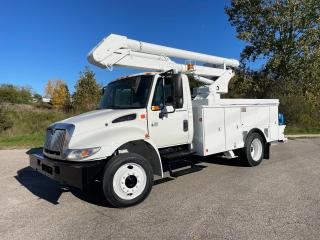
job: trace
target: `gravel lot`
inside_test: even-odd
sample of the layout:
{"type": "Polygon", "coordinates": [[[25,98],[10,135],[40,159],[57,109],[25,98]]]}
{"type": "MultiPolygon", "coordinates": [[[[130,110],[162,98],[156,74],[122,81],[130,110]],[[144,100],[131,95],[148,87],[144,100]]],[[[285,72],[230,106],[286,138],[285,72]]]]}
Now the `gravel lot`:
{"type": "Polygon", "coordinates": [[[166,178],[162,181],[157,180],[149,198],[138,206],[125,209],[114,209],[105,204],[98,185],[90,192],[86,194],[55,182],[35,172],[28,167],[28,157],[25,150],[0,150],[0,239],[169,239],[316,239],[320,238],[320,138],[291,140],[286,144],[280,144],[272,147],[271,160],[265,160],[260,166],[253,168],[241,166],[237,160],[226,160],[215,157],[202,158],[195,172],[181,171],[178,178],[166,178]]]}

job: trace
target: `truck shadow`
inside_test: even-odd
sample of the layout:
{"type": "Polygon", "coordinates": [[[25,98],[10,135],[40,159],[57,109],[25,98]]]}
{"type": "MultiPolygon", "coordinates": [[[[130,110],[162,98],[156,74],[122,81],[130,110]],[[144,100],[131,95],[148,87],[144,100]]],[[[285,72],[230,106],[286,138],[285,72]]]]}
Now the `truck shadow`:
{"type": "Polygon", "coordinates": [[[238,157],[230,159],[227,159],[219,155],[209,155],[211,156],[199,157],[201,156],[196,156],[195,159],[202,162],[210,164],[225,165],[225,166],[240,167],[249,167],[238,157]]]}
{"type": "Polygon", "coordinates": [[[84,192],[76,188],[60,183],[49,178],[35,171],[30,167],[26,167],[19,170],[15,178],[19,183],[40,199],[45,200],[55,205],[59,204],[59,199],[63,193],[69,192],[78,198],[89,203],[100,206],[109,207],[113,207],[107,203],[102,193],[101,184],[96,182],[91,184],[88,191],[84,192]]]}
{"type": "Polygon", "coordinates": [[[32,193],[37,196],[40,198],[38,199],[43,199],[53,204],[59,204],[58,200],[63,192],[69,192],[68,188],[64,185],[58,183],[39,173],[35,171],[30,167],[25,167],[25,168],[18,170],[16,175],[15,178],[18,182],[32,193]]]}
{"type": "MultiPolygon", "coordinates": [[[[222,165],[234,167],[249,167],[238,157],[228,159],[217,154],[218,155],[200,156],[192,156],[188,157],[188,162],[193,162],[194,166],[193,169],[186,169],[178,172],[178,176],[194,172],[198,172],[207,167],[208,166],[202,165],[200,164],[202,163],[206,163],[206,165],[211,164],[218,165],[222,165]]],[[[168,164],[166,160],[162,160],[163,164],[163,169],[164,171],[168,171],[168,164]]],[[[178,163],[177,167],[184,167],[183,164],[187,165],[189,164],[182,161],[181,163],[178,163]]]]}
{"type": "MultiPolygon", "coordinates": [[[[17,175],[13,177],[23,186],[40,199],[43,199],[55,205],[59,204],[59,200],[62,194],[66,192],[69,192],[78,198],[89,203],[99,206],[112,208],[112,206],[108,204],[103,195],[102,186],[101,182],[95,182],[91,184],[86,192],[84,192],[78,189],[55,181],[35,171],[30,167],[26,167],[17,171],[17,175]]],[[[193,156],[191,160],[194,164],[190,168],[190,162],[181,161],[174,164],[171,167],[174,172],[174,176],[168,176],[168,162],[164,160],[163,163],[163,169],[166,177],[160,179],[154,180],[154,185],[155,187],[160,184],[175,180],[174,178],[198,172],[208,167],[200,163],[225,165],[230,166],[246,166],[238,159],[225,159],[218,156],[213,156],[203,157],[193,156]]],[[[27,153],[29,154],[38,149],[30,149],[27,153]]]]}
{"type": "MultiPolygon", "coordinates": [[[[17,175],[13,177],[23,186],[40,199],[46,200],[48,202],[55,205],[59,204],[59,199],[63,193],[69,192],[76,197],[82,200],[95,205],[111,208],[113,207],[109,204],[108,204],[103,195],[102,186],[101,182],[95,182],[91,183],[86,192],[84,192],[76,188],[60,183],[49,178],[35,171],[30,167],[25,167],[25,168],[18,170],[17,175]]],[[[187,169],[180,170],[176,172],[178,177],[180,176],[194,172],[199,171],[203,168],[198,166],[191,170],[187,169]]],[[[154,180],[154,186],[174,180],[176,178],[169,177],[165,177],[160,179],[154,180]]]]}

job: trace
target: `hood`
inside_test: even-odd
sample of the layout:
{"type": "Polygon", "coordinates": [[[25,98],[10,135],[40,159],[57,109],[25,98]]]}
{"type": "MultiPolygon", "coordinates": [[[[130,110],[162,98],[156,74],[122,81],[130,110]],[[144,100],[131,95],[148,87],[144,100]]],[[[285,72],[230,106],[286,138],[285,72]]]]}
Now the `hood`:
{"type": "Polygon", "coordinates": [[[145,112],[145,109],[116,109],[118,110],[110,109],[105,109],[103,110],[97,110],[81,114],[55,123],[56,124],[62,123],[67,124],[72,124],[76,127],[75,128],[73,135],[75,135],[90,131],[99,129],[100,128],[105,128],[107,123],[108,125],[113,123],[112,122],[112,121],[120,117],[125,116],[131,114],[137,114],[137,115],[143,112],[145,112]]]}

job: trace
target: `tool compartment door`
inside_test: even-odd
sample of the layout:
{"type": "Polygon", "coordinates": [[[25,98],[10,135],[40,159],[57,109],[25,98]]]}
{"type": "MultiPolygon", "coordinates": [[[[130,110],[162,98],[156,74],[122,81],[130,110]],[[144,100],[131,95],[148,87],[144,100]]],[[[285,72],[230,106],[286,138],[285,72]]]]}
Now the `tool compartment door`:
{"type": "Polygon", "coordinates": [[[270,117],[269,121],[270,127],[270,141],[277,141],[279,138],[279,131],[278,114],[278,106],[270,106],[270,117]]]}
{"type": "Polygon", "coordinates": [[[225,125],[226,145],[226,150],[231,150],[239,148],[242,148],[244,145],[244,139],[242,133],[240,115],[240,107],[231,107],[229,108],[225,108],[225,125]]]}
{"type": "Polygon", "coordinates": [[[203,112],[204,134],[204,155],[207,155],[221,152],[225,151],[225,139],[224,112],[224,108],[218,107],[216,108],[203,108],[203,112]]]}

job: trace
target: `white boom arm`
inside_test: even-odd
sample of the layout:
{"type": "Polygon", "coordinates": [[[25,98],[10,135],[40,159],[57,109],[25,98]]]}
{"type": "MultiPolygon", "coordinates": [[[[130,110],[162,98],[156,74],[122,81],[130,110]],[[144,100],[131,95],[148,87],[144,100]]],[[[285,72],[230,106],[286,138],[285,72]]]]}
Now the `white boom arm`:
{"type": "Polygon", "coordinates": [[[199,53],[157,45],[129,39],[125,36],[111,34],[100,42],[88,55],[88,61],[97,66],[104,68],[112,69],[112,66],[116,66],[158,71],[165,71],[173,69],[176,72],[184,73],[188,75],[192,75],[197,80],[206,84],[210,85],[210,92],[215,93],[227,93],[228,89],[228,84],[233,75],[233,71],[227,68],[239,67],[239,63],[237,60],[218,57],[199,53]],[[222,68],[218,68],[188,64],[180,64],[173,61],[169,57],[177,58],[192,61],[197,61],[214,65],[220,65],[222,68]],[[208,78],[213,77],[218,78],[214,81],[208,78]]]}

